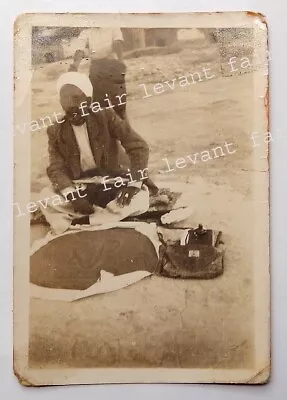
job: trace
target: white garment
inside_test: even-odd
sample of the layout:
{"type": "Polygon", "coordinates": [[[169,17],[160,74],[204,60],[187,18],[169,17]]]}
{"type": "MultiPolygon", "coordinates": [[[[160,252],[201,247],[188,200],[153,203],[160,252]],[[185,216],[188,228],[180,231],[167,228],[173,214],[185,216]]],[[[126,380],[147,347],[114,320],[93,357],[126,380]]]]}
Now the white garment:
{"type": "Polygon", "coordinates": [[[111,58],[116,58],[113,49],[113,42],[117,40],[123,41],[123,36],[120,28],[111,29],[109,28],[89,28],[81,32],[78,38],[77,45],[77,49],[85,51],[87,47],[89,50],[90,56],[92,59],[111,58]]]}
{"type": "MultiPolygon", "coordinates": [[[[96,168],[96,165],[91,148],[87,128],[86,123],[78,126],[72,124],[72,126],[79,149],[80,153],[80,157],[81,167],[82,171],[87,171],[96,168]]],[[[67,194],[76,191],[75,187],[71,186],[72,187],[68,187],[61,191],[62,195],[66,196],[67,194]]],[[[83,190],[85,185],[76,185],[81,186],[83,190]]]]}
{"type": "MultiPolygon", "coordinates": [[[[97,167],[94,159],[90,144],[86,123],[79,126],[73,125],[72,126],[75,136],[80,152],[80,157],[81,167],[82,171],[87,171],[93,169],[97,167]]],[[[68,193],[75,191],[75,187],[68,187],[61,191],[64,196],[68,193]]],[[[128,186],[136,187],[140,189],[142,186],[142,181],[136,182],[128,183],[128,186]]]]}
{"type": "Polygon", "coordinates": [[[83,124],[78,126],[74,125],[72,125],[72,126],[76,139],[80,151],[81,167],[82,171],[85,171],[90,170],[96,168],[96,164],[93,155],[90,144],[86,123],[83,124]]]}

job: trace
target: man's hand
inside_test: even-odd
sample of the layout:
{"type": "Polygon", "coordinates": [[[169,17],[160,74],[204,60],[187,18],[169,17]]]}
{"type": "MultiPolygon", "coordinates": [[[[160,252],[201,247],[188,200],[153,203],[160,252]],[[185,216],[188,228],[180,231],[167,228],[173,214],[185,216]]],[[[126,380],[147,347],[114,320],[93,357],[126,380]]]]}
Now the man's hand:
{"type": "Polygon", "coordinates": [[[87,193],[86,188],[85,190],[85,195],[81,197],[78,191],[79,190],[67,193],[65,197],[71,203],[73,207],[75,212],[78,212],[84,215],[89,215],[93,213],[94,212],[94,208],[93,207],[86,197],[87,193]]]}
{"type": "Polygon", "coordinates": [[[126,206],[130,204],[132,199],[136,194],[140,192],[140,189],[136,187],[130,186],[129,186],[120,190],[118,194],[117,195],[116,200],[117,204],[123,207],[124,206],[126,206]]]}
{"type": "Polygon", "coordinates": [[[71,202],[73,206],[75,212],[78,212],[84,215],[88,215],[93,214],[94,210],[92,205],[91,205],[87,199],[83,198],[77,198],[71,202]]]}

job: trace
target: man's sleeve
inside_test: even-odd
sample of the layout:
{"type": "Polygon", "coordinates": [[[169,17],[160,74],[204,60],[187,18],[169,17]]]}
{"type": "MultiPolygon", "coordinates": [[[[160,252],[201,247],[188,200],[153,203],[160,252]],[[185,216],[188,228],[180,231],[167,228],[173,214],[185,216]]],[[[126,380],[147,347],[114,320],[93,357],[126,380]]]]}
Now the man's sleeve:
{"type": "Polygon", "coordinates": [[[120,28],[116,28],[112,30],[112,39],[113,43],[115,41],[119,41],[117,40],[123,41],[123,36],[120,28]]]}
{"type": "Polygon", "coordinates": [[[106,110],[107,114],[109,127],[110,135],[120,141],[127,154],[129,157],[131,166],[130,167],[130,172],[132,176],[133,180],[140,181],[148,177],[148,170],[149,148],[147,144],[142,137],[138,134],[124,121],[112,110],[106,110]]]}
{"type": "Polygon", "coordinates": [[[78,37],[75,44],[76,44],[75,49],[76,50],[80,50],[85,51],[85,50],[88,45],[88,30],[86,29],[82,31],[78,37]]]}
{"type": "Polygon", "coordinates": [[[55,191],[59,192],[69,188],[73,187],[73,184],[67,173],[65,163],[59,151],[57,141],[55,135],[55,131],[52,126],[47,129],[48,141],[49,165],[47,169],[47,174],[52,184],[55,191]]]}

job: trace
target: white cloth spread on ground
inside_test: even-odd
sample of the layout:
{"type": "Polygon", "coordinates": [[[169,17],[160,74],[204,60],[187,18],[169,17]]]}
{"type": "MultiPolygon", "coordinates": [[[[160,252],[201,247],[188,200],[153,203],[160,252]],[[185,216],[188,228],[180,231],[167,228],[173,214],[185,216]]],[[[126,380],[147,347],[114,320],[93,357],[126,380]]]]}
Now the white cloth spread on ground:
{"type": "MultiPolygon", "coordinates": [[[[52,289],[30,284],[30,296],[36,298],[50,300],[66,301],[70,302],[97,294],[101,294],[115,291],[133,284],[146,277],[152,275],[149,271],[137,271],[117,276],[102,270],[100,280],[85,290],[52,289]]],[[[159,256],[159,248],[161,243],[158,238],[156,226],[154,223],[150,224],[142,222],[120,222],[116,223],[106,224],[99,227],[86,227],[85,230],[92,231],[96,231],[117,228],[132,228],[144,235],[151,241],[155,249],[157,256],[159,256]]],[[[76,233],[82,230],[84,228],[78,227],[67,232],[57,235],[47,234],[45,238],[35,241],[32,246],[30,255],[32,255],[51,241],[62,236],[76,233]]]]}
{"type": "MultiPolygon", "coordinates": [[[[41,210],[54,233],[60,234],[71,228],[73,219],[82,217],[83,215],[74,211],[72,202],[66,201],[54,192],[52,186],[44,188],[40,194],[40,198],[46,200],[41,203],[41,210]]],[[[94,213],[90,217],[90,223],[94,226],[109,223],[115,223],[124,219],[129,216],[134,216],[139,215],[147,211],[149,207],[149,192],[147,187],[143,185],[141,190],[132,199],[130,205],[122,207],[118,206],[116,200],[112,200],[105,208],[94,206],[94,213]]]]}

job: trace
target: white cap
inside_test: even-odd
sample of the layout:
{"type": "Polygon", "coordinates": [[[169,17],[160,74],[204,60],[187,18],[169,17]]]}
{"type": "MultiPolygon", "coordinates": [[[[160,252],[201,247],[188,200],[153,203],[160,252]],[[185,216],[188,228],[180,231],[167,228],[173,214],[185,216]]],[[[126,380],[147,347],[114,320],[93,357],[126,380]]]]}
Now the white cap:
{"type": "Polygon", "coordinates": [[[77,87],[88,97],[92,97],[93,92],[93,88],[90,80],[87,75],[82,73],[76,72],[68,72],[61,75],[57,82],[57,91],[59,94],[61,89],[64,85],[69,84],[73,85],[77,87]]]}

